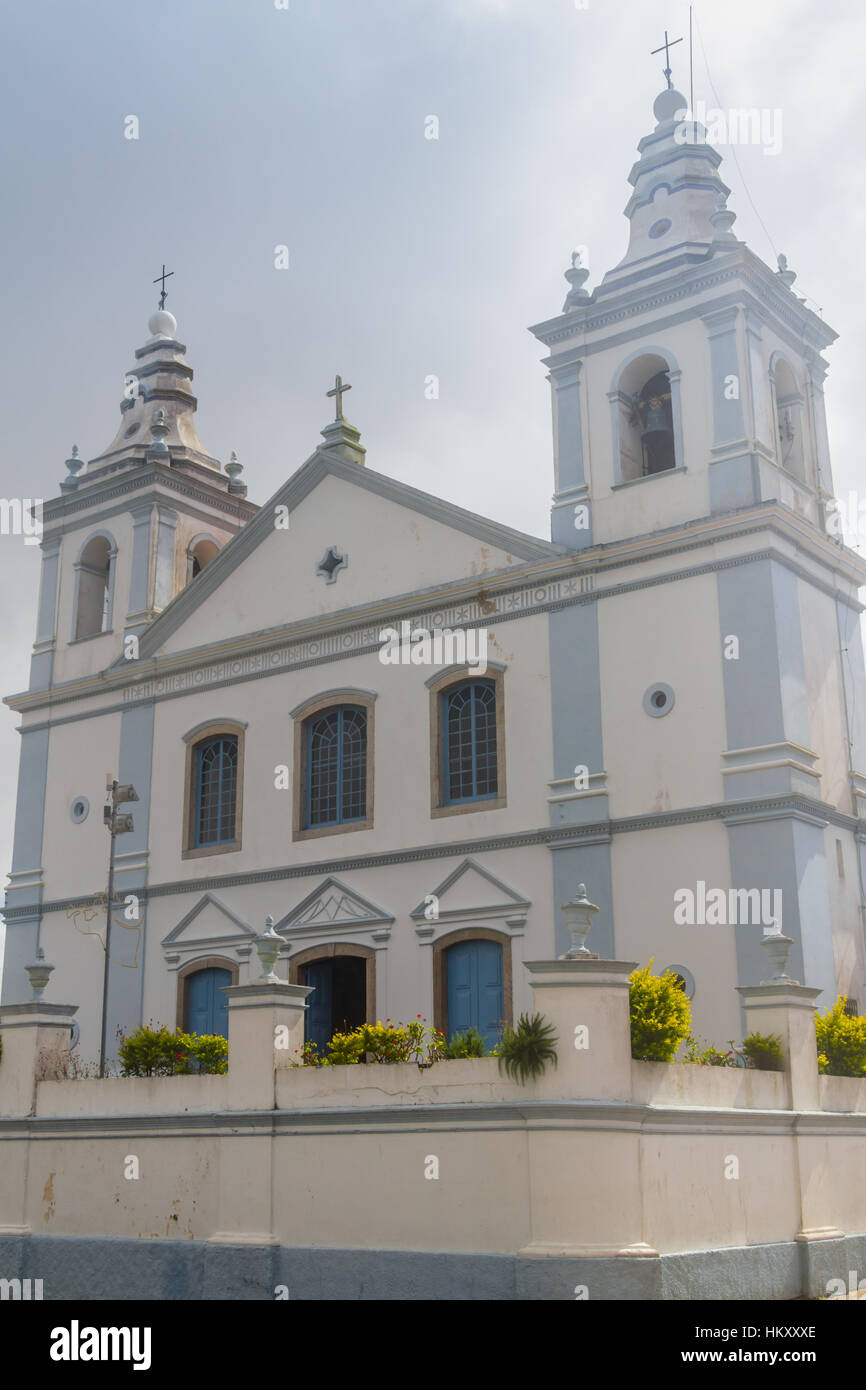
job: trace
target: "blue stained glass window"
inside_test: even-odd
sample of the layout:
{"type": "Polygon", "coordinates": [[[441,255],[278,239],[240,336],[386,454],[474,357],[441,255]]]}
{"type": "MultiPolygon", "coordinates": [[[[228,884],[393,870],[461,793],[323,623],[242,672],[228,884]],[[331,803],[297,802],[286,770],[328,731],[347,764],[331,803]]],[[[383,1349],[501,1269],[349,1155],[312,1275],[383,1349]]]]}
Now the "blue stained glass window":
{"type": "Polygon", "coordinates": [[[444,798],[446,804],[497,797],[498,791],[496,711],[496,692],[494,681],[470,681],[450,689],[443,693],[442,727],[444,798]]]}
{"type": "Polygon", "coordinates": [[[200,847],[231,842],[235,840],[238,758],[238,738],[232,735],[220,735],[203,741],[196,749],[196,811],[194,845],[200,847]]]}
{"type": "Polygon", "coordinates": [[[305,823],[308,828],[338,824],[366,819],[367,717],[364,709],[352,706],[340,706],[317,715],[308,722],[306,734],[307,750],[306,816],[305,823]]]}

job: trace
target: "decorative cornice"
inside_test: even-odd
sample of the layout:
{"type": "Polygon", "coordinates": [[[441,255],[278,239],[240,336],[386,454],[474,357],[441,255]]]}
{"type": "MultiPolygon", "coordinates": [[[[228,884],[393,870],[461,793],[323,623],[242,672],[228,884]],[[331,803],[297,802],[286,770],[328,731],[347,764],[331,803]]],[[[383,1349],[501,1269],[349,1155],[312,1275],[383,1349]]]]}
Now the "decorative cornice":
{"type": "MultiPolygon", "coordinates": [[[[680,825],[754,817],[760,819],[789,816],[834,824],[859,835],[866,835],[866,819],[861,820],[827,804],[794,792],[779,795],[719,803],[574,825],[520,831],[470,840],[445,842],[392,851],[255,870],[151,884],[136,891],[142,901],[189,893],[316,876],[323,878],[363,869],[497,852],[544,845],[552,850],[608,840],[611,835],[647,831],[680,825]]],[[[83,901],[81,896],[3,909],[6,922],[40,913],[60,912],[83,901]]]]}
{"type": "MultiPolygon", "coordinates": [[[[148,465],[143,463],[134,470],[123,474],[122,479],[113,484],[103,483],[80,490],[68,498],[61,497],[45,503],[43,510],[43,524],[49,524],[55,519],[68,517],[149,487],[162,486],[185,497],[218,509],[240,520],[256,515],[259,509],[255,504],[223,491],[218,491],[214,488],[205,489],[164,465],[148,465]]],[[[130,460],[123,460],[116,468],[129,464],[130,460]]]]}
{"type": "MultiPolygon", "coordinates": [[[[378,651],[381,626],[403,621],[433,629],[487,627],[532,613],[548,613],[572,606],[771,559],[834,599],[862,612],[863,606],[773,547],[596,589],[596,578],[610,571],[768,531],[808,551],[819,564],[848,559],[842,572],[854,587],[866,581],[866,567],[858,557],[805,532],[803,523],[773,503],[742,515],[742,525],[731,527],[732,518],[701,521],[692,528],[692,539],[673,540],[681,528],[560,558],[552,564],[522,568],[520,585],[513,571],[461,580],[431,591],[293,624],[281,629],[252,633],[218,647],[192,649],[136,666],[150,665],[150,672],[132,676],[129,664],[42,691],[30,691],[6,697],[5,703],[20,712],[61,705],[117,690],[123,702],[70,716],[71,720],[98,716],[157,699],[177,698],[197,689],[214,688],[378,651]],[[451,603],[441,608],[443,589],[451,588],[451,603]],[[395,607],[416,600],[417,608],[395,607]]],[[[48,721],[52,726],[65,722],[62,717],[48,721]]]]}
{"type": "MultiPolygon", "coordinates": [[[[583,307],[535,325],[529,330],[549,347],[572,338],[578,333],[589,335],[632,318],[650,314],[665,306],[695,297],[736,280],[743,280],[758,300],[813,350],[826,347],[839,336],[817,316],[775,285],[773,274],[748,248],[742,247],[741,253],[734,265],[727,258],[725,265],[708,272],[691,266],[673,281],[630,287],[625,291],[619,286],[611,287],[618,299],[600,311],[596,300],[583,307]]],[[[712,305],[696,305],[696,316],[702,316],[712,305]]],[[[713,255],[714,247],[707,249],[713,255]]]]}

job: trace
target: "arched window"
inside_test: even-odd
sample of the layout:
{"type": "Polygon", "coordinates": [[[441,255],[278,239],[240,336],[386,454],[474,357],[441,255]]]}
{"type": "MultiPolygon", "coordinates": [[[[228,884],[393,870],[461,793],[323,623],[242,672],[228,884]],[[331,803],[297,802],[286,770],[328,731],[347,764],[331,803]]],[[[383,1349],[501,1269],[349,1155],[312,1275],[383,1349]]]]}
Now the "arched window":
{"type": "Polygon", "coordinates": [[[807,453],[805,434],[805,398],[798,385],[790,365],[782,357],[776,357],[771,366],[770,375],[776,433],[776,445],[777,459],[780,466],[803,483],[807,481],[806,461],[807,453]]]}
{"type": "Polygon", "coordinates": [[[99,534],[90,538],[82,549],[75,565],[75,586],[73,634],[75,639],[97,635],[111,630],[116,549],[113,539],[105,534],[99,534]]]}
{"type": "Polygon", "coordinates": [[[496,798],[498,791],[496,684],[493,680],[484,679],[463,682],[442,692],[442,777],[445,804],[496,798]]]}
{"type": "Polygon", "coordinates": [[[431,816],[435,818],[449,815],[503,809],[506,805],[505,716],[504,693],[505,666],[488,659],[484,677],[474,674],[471,666],[450,667],[426,681],[430,694],[430,724],[431,738],[430,761],[431,816]]]}
{"type": "Polygon", "coordinates": [[[209,536],[202,535],[195,538],[190,544],[187,550],[187,582],[189,582],[199,574],[216,556],[219,552],[220,548],[217,542],[209,536]]]}
{"type": "Polygon", "coordinates": [[[615,482],[626,482],[672,470],[682,465],[678,443],[679,421],[679,374],[666,359],[655,353],[640,354],[622,369],[610,395],[613,411],[615,466],[615,482]]]}
{"type": "Polygon", "coordinates": [[[238,774],[238,740],[236,735],[217,735],[203,741],[195,747],[196,786],[195,799],[195,829],[194,844],[195,848],[231,842],[235,840],[235,827],[238,774]]]}
{"type": "Polygon", "coordinates": [[[308,829],[365,821],[367,817],[367,711],[360,706],[344,705],[321,711],[308,719],[305,726],[306,765],[306,784],[304,826],[308,829]]]}
{"type": "Polygon", "coordinates": [[[211,721],[199,725],[184,735],[187,751],[186,757],[183,858],[198,857],[240,850],[242,845],[244,739],[245,723],[235,720],[211,721]]]}

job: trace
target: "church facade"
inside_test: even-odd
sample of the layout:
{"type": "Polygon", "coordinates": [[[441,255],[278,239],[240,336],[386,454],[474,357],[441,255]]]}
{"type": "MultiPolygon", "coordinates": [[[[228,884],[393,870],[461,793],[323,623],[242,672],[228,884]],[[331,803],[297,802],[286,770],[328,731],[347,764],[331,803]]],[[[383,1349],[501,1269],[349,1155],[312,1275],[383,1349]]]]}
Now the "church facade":
{"type": "Polygon", "coordinates": [[[307,1035],[320,1043],[342,1025],[422,1015],[449,1034],[472,1025],[489,1037],[532,1004],[524,961],[550,959],[570,946],[563,908],[583,882],[598,911],[588,945],[602,956],[674,968],[693,1001],[697,1030],[717,1043],[742,1033],[733,987],[765,978],[764,931],[779,927],[793,939],[790,973],[821,990],[820,1008],[842,993],[865,1004],[866,680],[859,622],[865,563],[832,532],[833,488],[822,390],[833,333],[794,291],[792,271],[770,269],[735,235],[718,153],[700,139],[683,140],[683,97],[666,90],[630,175],[628,251],[590,294],[585,267],[573,264],[563,312],[535,326],[552,386],[555,487],[550,541],[528,536],[375,472],[335,389],[336,416],[313,453],[263,506],[250,502],[234,456],[224,468],[199,442],[189,368],[174,316],[160,307],[130,371],[116,438],[85,466],[73,456],[58,497],[44,505],[40,602],[29,689],[6,700],[21,716],[21,758],[2,1000],[24,1001],[37,948],[54,967],[47,999],[79,1004],[82,1055],[97,1054],[102,1020],[107,858],[105,775],[135,789],[130,828],[117,836],[106,1014],[109,1041],[141,1021],[225,1031],[224,987],[258,973],[253,941],[270,915],[283,939],[282,976],[312,986],[307,1035]]]}

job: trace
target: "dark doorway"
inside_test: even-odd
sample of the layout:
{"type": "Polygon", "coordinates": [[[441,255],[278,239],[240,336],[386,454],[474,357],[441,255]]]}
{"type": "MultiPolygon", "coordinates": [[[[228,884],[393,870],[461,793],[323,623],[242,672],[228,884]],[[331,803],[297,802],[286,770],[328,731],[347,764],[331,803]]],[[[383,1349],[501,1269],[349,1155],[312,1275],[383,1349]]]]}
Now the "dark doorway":
{"type": "Polygon", "coordinates": [[[354,956],[338,956],[309,962],[304,968],[304,984],[314,987],[314,993],[309,996],[304,1039],[315,1043],[320,1056],[325,1054],[328,1042],[335,1032],[351,1031],[366,1021],[366,959],[354,956]]]}

